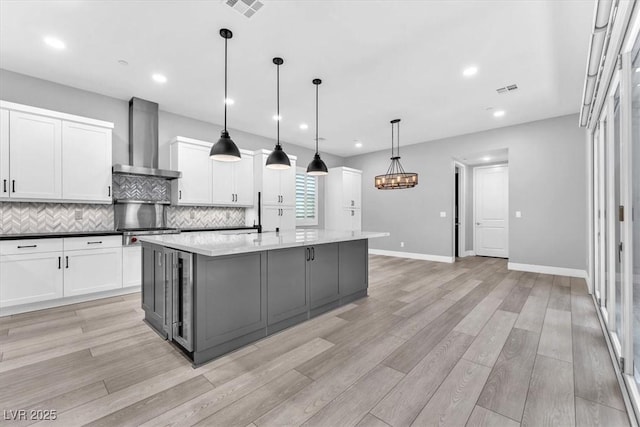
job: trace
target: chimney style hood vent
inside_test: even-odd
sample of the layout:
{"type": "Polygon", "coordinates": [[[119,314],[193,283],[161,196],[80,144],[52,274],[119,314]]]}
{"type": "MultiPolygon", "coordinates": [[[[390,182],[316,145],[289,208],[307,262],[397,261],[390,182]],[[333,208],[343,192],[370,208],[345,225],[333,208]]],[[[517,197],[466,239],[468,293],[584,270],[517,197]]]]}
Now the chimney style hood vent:
{"type": "Polygon", "coordinates": [[[129,165],[117,164],[113,166],[113,173],[120,174],[156,177],[168,179],[176,179],[181,177],[182,173],[178,171],[166,170],[158,168],[158,105],[159,104],[134,97],[129,102],[129,165]]]}

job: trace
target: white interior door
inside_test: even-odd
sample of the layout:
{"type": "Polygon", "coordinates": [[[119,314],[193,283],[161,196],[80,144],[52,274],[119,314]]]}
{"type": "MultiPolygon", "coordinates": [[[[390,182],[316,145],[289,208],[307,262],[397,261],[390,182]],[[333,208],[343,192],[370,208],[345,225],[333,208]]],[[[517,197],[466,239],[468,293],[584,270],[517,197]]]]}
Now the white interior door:
{"type": "Polygon", "coordinates": [[[508,165],[498,165],[487,167],[475,167],[474,172],[474,185],[475,251],[476,255],[507,258],[508,254],[508,165]]]}

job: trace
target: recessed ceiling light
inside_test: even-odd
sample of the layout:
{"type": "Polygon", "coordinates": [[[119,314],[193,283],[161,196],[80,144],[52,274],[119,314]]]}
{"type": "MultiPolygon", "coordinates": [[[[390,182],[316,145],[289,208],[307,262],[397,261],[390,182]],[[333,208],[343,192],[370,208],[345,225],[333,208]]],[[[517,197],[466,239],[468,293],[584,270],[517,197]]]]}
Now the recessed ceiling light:
{"type": "Polygon", "coordinates": [[[278,115],[274,115],[273,118],[273,120],[280,121],[281,121],[282,117],[278,115]]]}
{"type": "Polygon", "coordinates": [[[155,82],[160,83],[165,83],[167,82],[167,78],[163,75],[157,73],[152,75],[152,78],[155,82]]]}
{"type": "Polygon", "coordinates": [[[127,66],[128,64],[129,63],[125,60],[123,59],[119,59],[121,60],[118,60],[118,62],[120,65],[127,66]]]}
{"type": "Polygon", "coordinates": [[[226,98],[225,101],[226,104],[229,105],[234,105],[235,101],[234,100],[230,98],[226,98]]]}
{"type": "Polygon", "coordinates": [[[503,117],[505,115],[505,111],[501,110],[497,110],[499,111],[495,111],[493,114],[494,117],[503,117]]]}
{"type": "Polygon", "coordinates": [[[639,67],[635,69],[636,74],[637,73],[640,73],[640,67],[639,67]]]}
{"type": "Polygon", "coordinates": [[[47,37],[44,37],[44,42],[49,46],[56,49],[61,50],[66,48],[66,47],[65,43],[61,40],[54,37],[49,36],[45,36],[47,37]]]}
{"type": "Polygon", "coordinates": [[[355,143],[355,147],[357,148],[361,148],[363,146],[362,142],[359,141],[355,143]]]}
{"type": "Polygon", "coordinates": [[[465,77],[469,77],[473,76],[478,73],[478,68],[475,66],[471,66],[463,70],[463,74],[465,77]]]}
{"type": "Polygon", "coordinates": [[[308,124],[304,123],[301,123],[299,126],[300,129],[303,130],[307,130],[308,128],[308,124]]]}
{"type": "Polygon", "coordinates": [[[486,162],[491,160],[491,157],[487,156],[485,156],[481,159],[486,162]]]}

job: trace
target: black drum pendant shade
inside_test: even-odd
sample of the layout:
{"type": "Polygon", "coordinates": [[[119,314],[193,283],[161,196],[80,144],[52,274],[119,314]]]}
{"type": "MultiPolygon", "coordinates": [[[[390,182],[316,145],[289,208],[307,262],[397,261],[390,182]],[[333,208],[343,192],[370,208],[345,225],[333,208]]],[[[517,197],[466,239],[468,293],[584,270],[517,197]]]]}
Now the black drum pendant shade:
{"type": "Polygon", "coordinates": [[[374,184],[377,189],[386,190],[414,188],[418,183],[418,174],[411,172],[405,172],[400,162],[399,147],[399,125],[400,119],[395,119],[390,122],[392,126],[392,152],[391,163],[385,175],[376,175],[374,184]],[[394,125],[397,125],[397,133],[398,145],[397,152],[394,152],[394,125]]]}
{"type": "Polygon", "coordinates": [[[225,39],[225,83],[224,116],[224,128],[221,133],[220,139],[213,145],[210,151],[210,158],[215,160],[228,162],[239,161],[241,160],[241,155],[238,148],[232,139],[231,139],[227,130],[227,50],[227,42],[233,35],[231,31],[227,29],[220,29],[220,35],[225,39]]]}
{"type": "Polygon", "coordinates": [[[318,133],[318,86],[322,83],[321,79],[315,79],[311,82],[316,86],[316,135],[315,139],[316,145],[316,151],[313,160],[309,164],[307,168],[307,174],[314,176],[322,176],[328,174],[328,170],[326,165],[319,155],[318,148],[318,140],[319,142],[318,133]]]}
{"type": "Polygon", "coordinates": [[[266,163],[267,168],[279,170],[288,169],[291,167],[289,158],[282,148],[279,139],[279,126],[280,120],[279,105],[279,68],[285,61],[281,58],[277,57],[273,58],[273,62],[277,67],[277,113],[276,117],[277,125],[277,143],[273,150],[267,158],[266,163]]]}

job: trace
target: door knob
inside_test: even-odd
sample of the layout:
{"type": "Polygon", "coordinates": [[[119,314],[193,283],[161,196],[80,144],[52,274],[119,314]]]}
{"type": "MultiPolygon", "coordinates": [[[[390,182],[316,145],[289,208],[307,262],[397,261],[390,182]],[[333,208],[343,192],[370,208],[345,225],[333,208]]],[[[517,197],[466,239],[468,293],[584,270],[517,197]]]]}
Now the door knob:
{"type": "Polygon", "coordinates": [[[477,224],[478,226],[482,224],[480,222],[476,222],[476,226],[477,224]]]}

